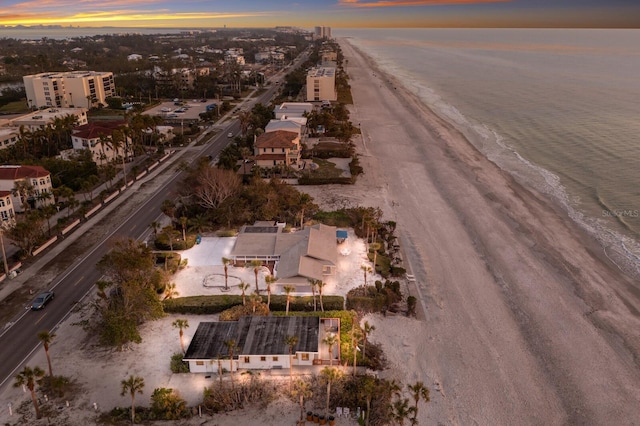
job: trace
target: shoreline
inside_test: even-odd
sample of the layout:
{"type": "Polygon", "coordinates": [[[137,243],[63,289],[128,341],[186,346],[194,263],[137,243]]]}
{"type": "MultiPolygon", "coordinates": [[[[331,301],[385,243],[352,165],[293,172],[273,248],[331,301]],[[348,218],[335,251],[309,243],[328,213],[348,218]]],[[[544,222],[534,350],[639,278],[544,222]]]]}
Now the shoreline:
{"type": "MultiPolygon", "coordinates": [[[[433,93],[424,79],[410,77],[403,87],[399,82],[402,78],[404,67],[390,64],[386,58],[378,72],[380,74],[398,69],[397,73],[391,72],[385,83],[403,88],[417,103],[421,104],[448,126],[458,132],[484,156],[525,188],[541,194],[551,203],[557,206],[575,222],[589,237],[597,240],[608,253],[609,260],[615,262],[618,268],[640,281],[640,241],[638,232],[624,218],[638,218],[638,210],[616,210],[596,195],[594,199],[589,195],[569,191],[570,187],[560,181],[562,172],[555,172],[523,157],[515,148],[505,144],[502,136],[479,122],[460,113],[458,117],[449,110],[458,111],[458,106],[449,103],[433,93]]],[[[358,50],[362,45],[362,52],[366,52],[368,44],[359,42],[355,37],[344,37],[358,50]]]]}
{"type": "Polygon", "coordinates": [[[397,172],[379,163],[391,188],[393,210],[407,246],[427,314],[427,340],[441,340],[443,347],[427,350],[447,359],[453,357],[458,368],[443,364],[445,360],[423,360],[414,366],[427,382],[442,383],[449,396],[453,391],[457,401],[436,400],[431,404],[443,406],[429,421],[496,423],[525,422],[545,412],[543,423],[579,423],[617,420],[624,423],[637,416],[638,391],[640,343],[637,337],[639,307],[633,280],[611,263],[599,242],[586,233],[549,197],[523,186],[477,151],[461,134],[390,77],[378,70],[369,56],[359,60],[356,47],[340,39],[354,95],[353,122],[363,122],[365,152],[397,168],[397,172]],[[593,396],[604,388],[616,395],[616,401],[596,400],[593,396]],[[488,389],[498,401],[477,396],[488,389]],[[469,318],[462,324],[449,309],[469,318]],[[388,100],[383,107],[375,105],[374,99],[388,100]],[[486,374],[487,367],[498,377],[486,374]],[[460,385],[461,376],[470,382],[460,385]]]}

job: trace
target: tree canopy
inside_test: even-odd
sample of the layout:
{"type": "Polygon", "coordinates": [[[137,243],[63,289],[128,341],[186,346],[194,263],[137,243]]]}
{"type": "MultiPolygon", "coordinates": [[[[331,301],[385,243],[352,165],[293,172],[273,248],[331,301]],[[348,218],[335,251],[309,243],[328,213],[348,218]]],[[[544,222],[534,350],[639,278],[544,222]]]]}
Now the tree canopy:
{"type": "Polygon", "coordinates": [[[140,343],[141,339],[138,329],[139,325],[148,320],[161,317],[163,313],[162,305],[159,297],[168,281],[162,270],[155,267],[153,255],[150,248],[139,242],[129,239],[123,239],[115,242],[112,250],[104,256],[97,265],[100,271],[107,279],[98,283],[99,293],[99,300],[96,307],[100,316],[98,331],[104,344],[121,347],[130,342],[140,343]]]}

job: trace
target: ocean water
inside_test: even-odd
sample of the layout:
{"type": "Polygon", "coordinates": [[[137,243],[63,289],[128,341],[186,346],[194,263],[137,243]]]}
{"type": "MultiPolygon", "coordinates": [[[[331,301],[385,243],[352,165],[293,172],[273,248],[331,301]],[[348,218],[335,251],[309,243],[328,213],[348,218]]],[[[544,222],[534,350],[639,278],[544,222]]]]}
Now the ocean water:
{"type": "Polygon", "coordinates": [[[640,268],[640,30],[512,29],[334,29],[334,37],[348,37],[351,43],[373,58],[381,69],[394,75],[435,112],[462,131],[468,139],[490,159],[523,183],[547,194],[563,205],[572,218],[600,240],[607,253],[615,256],[616,263],[636,273],[640,268]]]}

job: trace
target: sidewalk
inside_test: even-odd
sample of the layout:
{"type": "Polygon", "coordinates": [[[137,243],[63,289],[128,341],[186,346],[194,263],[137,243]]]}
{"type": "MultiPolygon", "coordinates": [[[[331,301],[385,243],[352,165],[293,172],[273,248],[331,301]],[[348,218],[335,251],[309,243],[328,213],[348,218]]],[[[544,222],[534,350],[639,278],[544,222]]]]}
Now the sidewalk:
{"type": "MultiPolygon", "coordinates": [[[[181,157],[186,150],[175,151],[175,152],[162,162],[150,172],[140,179],[129,182],[128,186],[117,196],[113,200],[102,206],[100,210],[86,220],[80,223],[74,230],[58,241],[41,255],[36,256],[37,260],[25,268],[22,268],[22,272],[13,279],[8,278],[0,283],[0,301],[4,300],[12,293],[21,287],[37,274],[43,267],[61,253],[79,238],[88,230],[124,202],[139,189],[141,185],[150,180],[154,179],[181,157]]],[[[198,138],[191,143],[189,147],[195,146],[200,139],[198,138]]],[[[66,215],[66,211],[62,211],[57,215],[66,215]]]]}

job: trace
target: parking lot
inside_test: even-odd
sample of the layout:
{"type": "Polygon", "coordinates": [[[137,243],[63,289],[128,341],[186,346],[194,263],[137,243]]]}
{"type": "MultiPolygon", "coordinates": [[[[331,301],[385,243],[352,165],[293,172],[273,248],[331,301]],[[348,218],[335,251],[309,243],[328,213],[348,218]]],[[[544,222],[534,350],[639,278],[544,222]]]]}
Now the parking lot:
{"type": "Polygon", "coordinates": [[[192,121],[200,119],[199,115],[204,112],[206,112],[206,106],[220,102],[212,99],[191,99],[189,100],[176,100],[163,102],[159,105],[146,111],[145,114],[150,115],[157,115],[162,117],[167,121],[192,121]]]}

